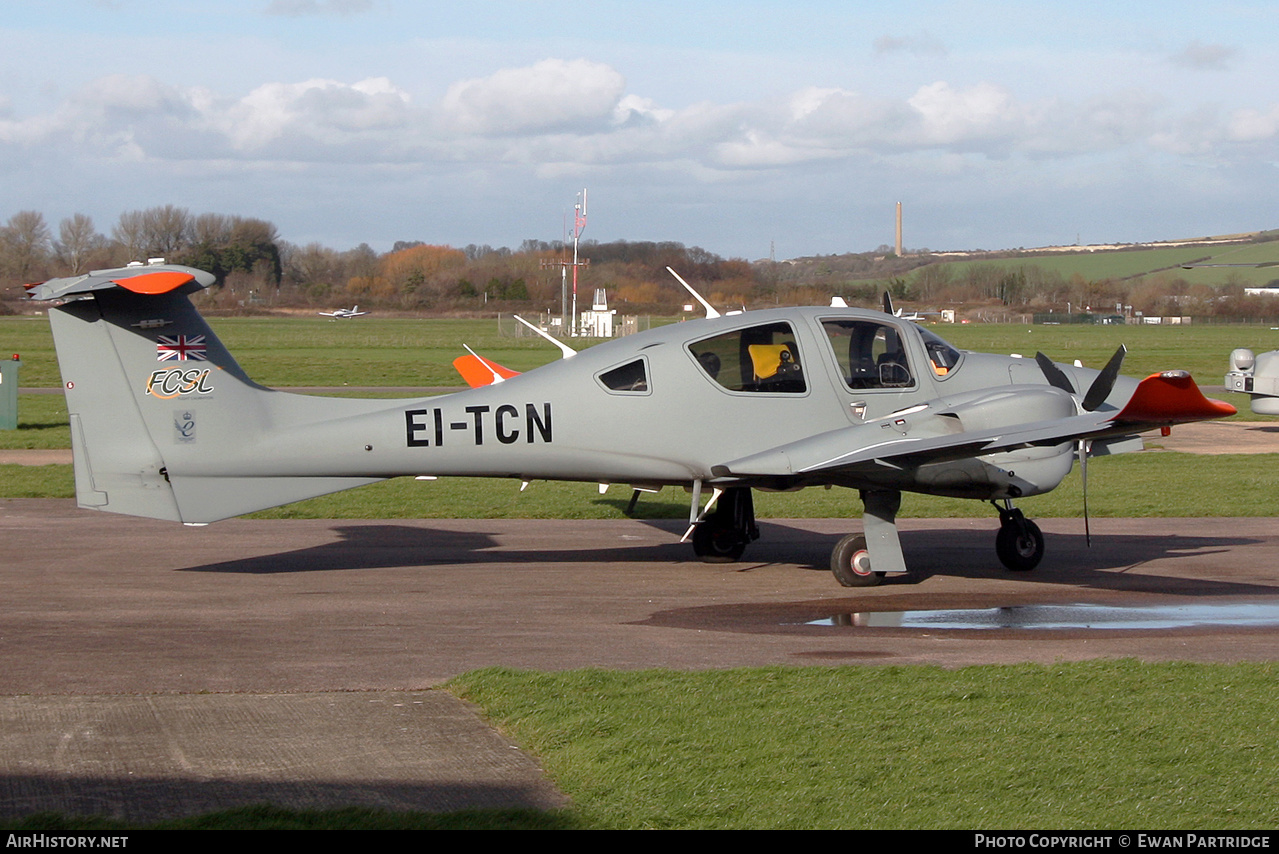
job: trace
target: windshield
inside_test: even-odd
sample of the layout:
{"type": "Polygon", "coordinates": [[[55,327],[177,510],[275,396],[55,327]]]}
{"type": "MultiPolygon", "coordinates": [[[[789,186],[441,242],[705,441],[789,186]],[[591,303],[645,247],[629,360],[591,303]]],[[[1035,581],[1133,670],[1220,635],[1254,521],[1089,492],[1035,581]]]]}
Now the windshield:
{"type": "Polygon", "coordinates": [[[922,327],[917,327],[934,372],[939,377],[947,376],[956,366],[961,356],[961,352],[952,345],[931,331],[922,327]]]}

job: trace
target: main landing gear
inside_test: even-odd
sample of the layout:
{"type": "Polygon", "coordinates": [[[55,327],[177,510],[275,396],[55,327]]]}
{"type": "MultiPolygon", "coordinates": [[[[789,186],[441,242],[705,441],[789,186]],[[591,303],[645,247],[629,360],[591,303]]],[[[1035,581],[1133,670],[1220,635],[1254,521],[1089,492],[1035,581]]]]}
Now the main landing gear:
{"type": "Polygon", "coordinates": [[[755,521],[752,492],[749,487],[732,487],[724,490],[717,500],[714,510],[695,525],[692,536],[694,553],[705,562],[724,563],[738,561],[749,543],[759,538],[759,531],[755,521]]]}
{"type": "MultiPolygon", "coordinates": [[[[907,572],[895,520],[901,501],[901,492],[894,490],[863,490],[863,533],[849,535],[841,539],[832,551],[830,562],[832,573],[840,584],[847,587],[867,587],[879,584],[886,575],[907,572]]],[[[705,562],[727,563],[739,560],[748,544],[759,538],[754,512],[752,493],[749,487],[731,487],[720,492],[710,512],[705,512],[693,522],[691,533],[694,553],[705,562]]],[[[1045,551],[1044,538],[1038,526],[1006,499],[1001,503],[992,501],[1000,516],[1000,528],[996,538],[996,553],[1003,565],[1013,571],[1030,571],[1040,563],[1045,551]]],[[[694,508],[697,501],[695,488],[694,508]]]]}
{"type": "Polygon", "coordinates": [[[888,573],[904,573],[906,569],[895,522],[896,512],[900,509],[901,493],[895,490],[862,490],[860,494],[864,506],[863,521],[863,534],[849,535],[840,540],[832,552],[830,565],[833,575],[843,587],[865,587],[878,585],[888,573]]]}
{"type": "MultiPolygon", "coordinates": [[[[894,517],[900,506],[900,492],[890,490],[876,491],[863,490],[861,494],[864,505],[863,525],[864,533],[845,536],[836,546],[831,555],[831,571],[842,586],[864,587],[878,585],[886,574],[906,572],[894,517]]],[[[1012,571],[1028,571],[1034,569],[1042,559],[1045,547],[1044,538],[1038,526],[1012,505],[1009,499],[1002,504],[992,502],[1000,514],[1001,526],[996,539],[996,553],[1003,565],[1012,571]]]]}
{"type": "Polygon", "coordinates": [[[1007,569],[1014,571],[1028,571],[1034,569],[1039,563],[1044,555],[1045,545],[1044,538],[1039,528],[1033,521],[1026,519],[1022,511],[1013,507],[1011,501],[1006,499],[1003,507],[992,501],[999,513],[1001,525],[996,538],[996,554],[1007,569]]]}
{"type": "Polygon", "coordinates": [[[866,538],[861,535],[848,535],[841,539],[831,553],[831,570],[837,581],[844,587],[861,587],[878,585],[885,574],[872,571],[870,557],[866,538]]]}

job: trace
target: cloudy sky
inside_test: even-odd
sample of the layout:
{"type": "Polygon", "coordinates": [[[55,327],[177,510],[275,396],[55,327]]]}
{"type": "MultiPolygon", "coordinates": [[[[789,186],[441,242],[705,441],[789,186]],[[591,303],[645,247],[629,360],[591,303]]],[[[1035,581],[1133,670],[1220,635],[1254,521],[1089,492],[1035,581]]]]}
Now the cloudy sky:
{"type": "Polygon", "coordinates": [[[82,211],[106,233],[122,211],[164,204],[271,219],[286,240],[345,249],[364,241],[383,251],[397,240],[517,246],[524,238],[559,239],[578,192],[589,187],[587,239],[676,240],[725,255],[754,259],[869,250],[893,240],[893,205],[904,202],[907,247],[939,250],[1161,239],[1279,227],[1279,5],[1271,2],[868,2],[801,0],[411,2],[400,0],[55,0],[39,3],[6,2],[0,21],[0,222],[20,209],[39,209],[51,223],[82,211]]]}

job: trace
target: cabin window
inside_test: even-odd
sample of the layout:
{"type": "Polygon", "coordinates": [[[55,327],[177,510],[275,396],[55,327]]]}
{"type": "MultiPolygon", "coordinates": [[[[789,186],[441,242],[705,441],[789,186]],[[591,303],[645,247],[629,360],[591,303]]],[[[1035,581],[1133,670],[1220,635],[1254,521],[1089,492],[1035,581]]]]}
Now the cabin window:
{"type": "Polygon", "coordinates": [[[649,388],[646,360],[642,359],[637,359],[633,361],[599,374],[598,379],[609,390],[621,392],[647,392],[649,388]]]}
{"type": "Polygon", "coordinates": [[[727,390],[746,392],[802,393],[807,390],[799,351],[791,324],[781,322],[745,328],[690,344],[689,350],[705,374],[727,390]]]}
{"type": "Polygon", "coordinates": [[[822,325],[832,346],[845,384],[852,390],[912,387],[915,383],[900,331],[897,327],[869,320],[849,319],[823,320],[822,325]]]}

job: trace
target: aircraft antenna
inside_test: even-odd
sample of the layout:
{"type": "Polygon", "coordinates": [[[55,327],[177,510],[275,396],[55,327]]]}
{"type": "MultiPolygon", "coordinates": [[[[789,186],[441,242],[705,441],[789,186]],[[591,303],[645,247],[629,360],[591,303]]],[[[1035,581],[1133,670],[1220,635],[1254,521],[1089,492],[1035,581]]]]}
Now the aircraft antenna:
{"type": "Polygon", "coordinates": [[[538,335],[550,342],[559,348],[563,354],[561,358],[569,358],[576,354],[576,351],[549,335],[538,327],[518,315],[512,315],[515,319],[538,335]]]}
{"type": "Polygon", "coordinates": [[[707,318],[716,318],[722,315],[690,285],[677,273],[668,265],[667,269],[679,282],[705,309],[707,318]]]}

